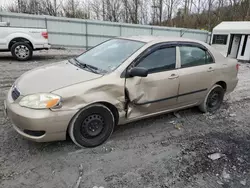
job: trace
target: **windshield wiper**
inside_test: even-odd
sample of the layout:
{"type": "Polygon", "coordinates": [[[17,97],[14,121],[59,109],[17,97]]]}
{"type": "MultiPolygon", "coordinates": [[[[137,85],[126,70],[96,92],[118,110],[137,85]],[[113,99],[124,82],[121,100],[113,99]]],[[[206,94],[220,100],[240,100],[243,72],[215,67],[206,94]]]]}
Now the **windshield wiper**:
{"type": "Polygon", "coordinates": [[[73,58],[77,65],[78,66],[81,68],[86,68],[90,71],[94,73],[100,74],[98,70],[99,69],[95,67],[84,63],[81,63],[78,59],[74,58],[73,58]]]}

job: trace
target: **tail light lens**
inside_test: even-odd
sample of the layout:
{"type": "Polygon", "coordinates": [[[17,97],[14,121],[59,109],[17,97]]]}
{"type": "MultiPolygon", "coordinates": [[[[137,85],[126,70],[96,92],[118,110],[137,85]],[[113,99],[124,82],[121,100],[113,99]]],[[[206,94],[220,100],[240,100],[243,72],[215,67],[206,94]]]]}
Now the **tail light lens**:
{"type": "Polygon", "coordinates": [[[237,71],[239,71],[239,68],[240,66],[237,62],[236,67],[237,71]]]}
{"type": "Polygon", "coordinates": [[[42,36],[46,39],[48,39],[48,32],[42,32],[42,36]]]}

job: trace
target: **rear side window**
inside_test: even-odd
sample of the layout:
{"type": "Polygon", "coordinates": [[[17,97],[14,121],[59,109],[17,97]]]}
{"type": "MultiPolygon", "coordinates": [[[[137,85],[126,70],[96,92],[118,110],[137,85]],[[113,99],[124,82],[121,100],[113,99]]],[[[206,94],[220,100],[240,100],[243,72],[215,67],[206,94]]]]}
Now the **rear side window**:
{"type": "Polygon", "coordinates": [[[221,44],[226,45],[227,43],[228,35],[213,35],[213,42],[211,43],[216,44],[221,44]]]}
{"type": "Polygon", "coordinates": [[[197,47],[189,46],[182,46],[180,47],[181,63],[181,67],[183,68],[197,66],[213,63],[214,62],[212,56],[205,50],[197,47]]]}
{"type": "Polygon", "coordinates": [[[148,69],[149,73],[161,72],[162,71],[171,70],[175,69],[176,65],[176,47],[169,47],[167,48],[159,49],[146,56],[146,57],[141,60],[137,66],[138,67],[143,67],[147,69],[148,69]]]}

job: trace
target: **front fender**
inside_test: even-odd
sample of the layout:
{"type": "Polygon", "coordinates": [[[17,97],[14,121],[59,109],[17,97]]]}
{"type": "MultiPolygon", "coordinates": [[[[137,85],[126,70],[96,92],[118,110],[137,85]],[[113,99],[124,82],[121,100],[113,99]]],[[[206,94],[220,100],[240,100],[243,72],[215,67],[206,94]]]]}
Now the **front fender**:
{"type": "Polygon", "coordinates": [[[53,93],[61,96],[62,98],[62,107],[54,110],[79,110],[86,107],[87,106],[96,103],[104,103],[102,102],[108,103],[116,107],[118,111],[120,117],[124,116],[124,106],[125,102],[124,87],[124,80],[122,79],[117,79],[117,77],[115,78],[110,79],[102,78],[97,80],[89,81],[82,83],[70,86],[59,90],[53,91],[53,93]]]}

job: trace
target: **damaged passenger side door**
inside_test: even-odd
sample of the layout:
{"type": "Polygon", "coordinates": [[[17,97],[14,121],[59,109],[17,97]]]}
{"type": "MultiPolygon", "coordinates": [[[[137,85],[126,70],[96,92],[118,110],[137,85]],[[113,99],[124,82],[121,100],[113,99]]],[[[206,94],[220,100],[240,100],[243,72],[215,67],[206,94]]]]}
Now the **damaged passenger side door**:
{"type": "Polygon", "coordinates": [[[130,119],[138,118],[152,114],[165,111],[172,108],[176,105],[177,101],[178,90],[179,82],[179,76],[178,71],[176,68],[178,60],[176,58],[176,45],[164,45],[158,45],[154,47],[148,49],[133,62],[128,68],[126,79],[126,94],[129,101],[127,109],[127,118],[130,119]],[[141,68],[144,72],[145,68],[148,72],[146,77],[138,76],[132,76],[128,74],[134,67],[141,68]]]}

